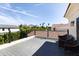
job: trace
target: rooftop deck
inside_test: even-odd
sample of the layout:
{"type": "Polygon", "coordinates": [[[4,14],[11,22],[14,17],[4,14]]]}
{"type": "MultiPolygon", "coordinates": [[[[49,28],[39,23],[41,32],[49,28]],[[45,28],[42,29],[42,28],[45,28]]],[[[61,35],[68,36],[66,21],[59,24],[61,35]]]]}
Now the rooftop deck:
{"type": "MultiPolygon", "coordinates": [[[[0,56],[63,56],[66,55],[65,52],[63,48],[58,47],[57,40],[55,39],[50,40],[50,39],[41,39],[41,38],[36,38],[32,36],[31,38],[29,37],[29,38],[25,38],[17,41],[15,41],[11,43],[8,43],[8,44],[2,45],[0,46],[0,56]],[[29,38],[30,38],[30,39],[29,38]]],[[[69,54],[70,56],[72,53],[70,54],[69,52],[67,55],[69,54]]]]}

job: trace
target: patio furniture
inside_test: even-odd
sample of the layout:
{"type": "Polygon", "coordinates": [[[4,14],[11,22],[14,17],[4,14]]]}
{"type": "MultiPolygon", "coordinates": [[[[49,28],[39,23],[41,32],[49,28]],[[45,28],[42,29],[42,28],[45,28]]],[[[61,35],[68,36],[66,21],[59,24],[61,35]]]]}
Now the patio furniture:
{"type": "Polygon", "coordinates": [[[76,52],[79,52],[79,44],[77,40],[76,41],[72,35],[62,35],[64,36],[59,36],[59,42],[58,40],[59,44],[59,47],[63,47],[65,49],[63,50],[68,50],[76,52]]]}
{"type": "Polygon", "coordinates": [[[64,45],[64,49],[67,50],[77,51],[79,48],[79,44],[77,40],[71,41],[72,40],[68,40],[66,41],[65,41],[64,45]]]}
{"type": "Polygon", "coordinates": [[[67,35],[68,37],[67,33],[66,35],[60,36],[58,36],[59,40],[58,43],[59,47],[64,47],[64,43],[67,39],[67,35]]]}

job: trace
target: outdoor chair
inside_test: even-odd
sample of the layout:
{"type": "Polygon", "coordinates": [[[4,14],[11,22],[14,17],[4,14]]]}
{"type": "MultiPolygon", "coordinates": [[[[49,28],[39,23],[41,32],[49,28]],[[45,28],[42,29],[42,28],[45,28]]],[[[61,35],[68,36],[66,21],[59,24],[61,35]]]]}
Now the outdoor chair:
{"type": "Polygon", "coordinates": [[[79,48],[79,44],[77,40],[66,40],[64,43],[64,49],[67,50],[77,51],[79,48]]]}
{"type": "Polygon", "coordinates": [[[60,36],[57,37],[59,38],[58,43],[59,47],[64,47],[64,43],[67,39],[67,35],[68,37],[67,33],[66,35],[60,36]]]}
{"type": "Polygon", "coordinates": [[[79,48],[79,44],[77,40],[76,41],[72,35],[64,35],[62,36],[58,36],[59,38],[59,42],[58,40],[59,44],[59,47],[63,47],[66,51],[67,50],[78,52],[79,48]]]}

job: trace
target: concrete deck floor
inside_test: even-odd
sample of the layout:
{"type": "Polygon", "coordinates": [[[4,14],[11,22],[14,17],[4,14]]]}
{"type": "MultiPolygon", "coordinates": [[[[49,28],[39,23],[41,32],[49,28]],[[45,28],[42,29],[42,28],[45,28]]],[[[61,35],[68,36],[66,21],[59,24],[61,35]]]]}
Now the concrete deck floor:
{"type": "Polygon", "coordinates": [[[33,37],[29,38],[31,39],[26,38],[18,40],[14,42],[6,44],[3,46],[0,45],[0,56],[79,56],[79,53],[75,53],[70,51],[65,51],[64,48],[58,47],[58,44],[56,39],[52,39],[51,41],[51,39],[47,39],[35,38],[35,36],[33,37]],[[8,46],[8,47],[7,48],[7,46],[8,46]]]}
{"type": "Polygon", "coordinates": [[[44,39],[37,38],[33,38],[33,39],[26,40],[19,43],[13,45],[9,47],[2,49],[0,49],[0,56],[31,56],[43,45],[46,41],[56,43],[56,40],[44,39]]]}

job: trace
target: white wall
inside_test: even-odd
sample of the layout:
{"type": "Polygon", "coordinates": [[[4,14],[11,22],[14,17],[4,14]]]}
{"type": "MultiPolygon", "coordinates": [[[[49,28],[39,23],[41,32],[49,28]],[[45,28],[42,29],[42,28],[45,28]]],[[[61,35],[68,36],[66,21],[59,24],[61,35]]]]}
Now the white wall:
{"type": "Polygon", "coordinates": [[[71,26],[70,24],[69,30],[69,34],[73,35],[77,41],[77,34],[76,21],[77,17],[79,17],[79,4],[73,3],[72,2],[68,9],[66,14],[65,17],[66,18],[70,21],[68,22],[75,21],[74,26],[71,26]]]}
{"type": "Polygon", "coordinates": [[[77,40],[77,36],[76,27],[76,19],[73,19],[69,21],[70,23],[69,26],[70,25],[69,27],[69,35],[70,33],[73,37],[74,35],[75,40],[77,40]],[[71,24],[71,21],[75,21],[74,24],[74,26],[71,26],[70,24],[71,24]]]}
{"type": "MultiPolygon", "coordinates": [[[[1,28],[0,31],[0,35],[4,35],[2,34],[9,32],[8,29],[5,29],[4,32],[1,28]]],[[[10,28],[11,32],[16,32],[20,30],[18,29],[11,29],[10,28]]]]}

